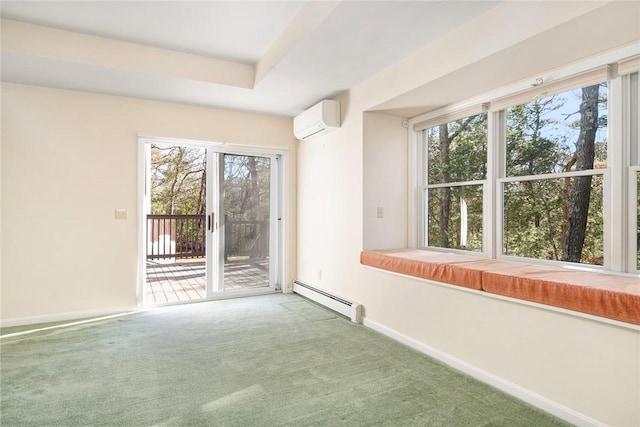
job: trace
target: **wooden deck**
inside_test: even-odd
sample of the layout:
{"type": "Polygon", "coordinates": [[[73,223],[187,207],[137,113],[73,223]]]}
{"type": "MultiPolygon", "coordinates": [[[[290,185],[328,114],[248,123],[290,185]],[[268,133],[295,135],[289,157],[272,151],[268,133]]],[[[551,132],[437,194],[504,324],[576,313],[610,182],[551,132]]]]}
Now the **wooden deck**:
{"type": "MultiPolygon", "coordinates": [[[[155,304],[194,300],[206,298],[205,281],[205,260],[196,260],[190,261],[186,260],[173,263],[161,263],[147,262],[147,276],[145,286],[145,304],[155,304]]],[[[247,260],[236,260],[226,262],[224,268],[224,290],[235,290],[268,287],[268,260],[251,261],[247,260]]]]}

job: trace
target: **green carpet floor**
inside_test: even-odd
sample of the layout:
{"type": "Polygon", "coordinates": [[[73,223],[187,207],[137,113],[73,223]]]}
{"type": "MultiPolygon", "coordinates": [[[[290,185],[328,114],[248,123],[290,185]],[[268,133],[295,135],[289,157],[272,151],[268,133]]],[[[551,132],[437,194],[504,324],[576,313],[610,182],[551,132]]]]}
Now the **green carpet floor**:
{"type": "Polygon", "coordinates": [[[275,295],[174,306],[98,322],[4,338],[0,345],[0,425],[7,426],[272,426],[545,426],[565,425],[563,422],[410,349],[296,295],[275,295]]]}

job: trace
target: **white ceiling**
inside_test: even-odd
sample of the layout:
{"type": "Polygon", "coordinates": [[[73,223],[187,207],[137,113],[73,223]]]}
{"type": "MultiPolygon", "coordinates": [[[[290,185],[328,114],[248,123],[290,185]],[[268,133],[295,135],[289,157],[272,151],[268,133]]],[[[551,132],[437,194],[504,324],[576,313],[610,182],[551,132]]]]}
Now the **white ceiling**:
{"type": "Polygon", "coordinates": [[[2,1],[2,18],[19,20],[89,34],[170,49],[248,63],[254,63],[260,58],[282,30],[295,16],[304,3],[298,2],[197,2],[136,1],[132,2],[108,1],[60,1],[37,2],[23,1],[2,1]]]}
{"type": "Polygon", "coordinates": [[[1,5],[2,18],[111,39],[160,48],[159,52],[178,51],[221,60],[228,65],[249,64],[254,75],[253,84],[247,87],[229,84],[222,80],[193,78],[189,76],[131,68],[108,66],[87,56],[86,60],[71,60],[61,54],[2,46],[2,80],[12,82],[192,104],[293,116],[322,99],[339,94],[490,9],[497,2],[475,1],[352,1],[332,2],[272,1],[230,2],[210,1],[188,2],[157,1],[109,2],[30,2],[3,1],[1,5]]]}

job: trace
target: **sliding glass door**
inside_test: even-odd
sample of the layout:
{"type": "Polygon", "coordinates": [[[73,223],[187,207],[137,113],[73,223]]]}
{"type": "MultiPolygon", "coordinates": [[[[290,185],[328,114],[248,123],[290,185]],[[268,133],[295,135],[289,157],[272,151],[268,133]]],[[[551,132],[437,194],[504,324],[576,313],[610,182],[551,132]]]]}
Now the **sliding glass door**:
{"type": "Polygon", "coordinates": [[[209,162],[217,168],[210,178],[210,187],[215,189],[209,193],[210,219],[213,225],[208,235],[211,258],[217,261],[208,263],[208,272],[213,278],[210,293],[236,291],[266,289],[276,290],[279,288],[278,277],[279,216],[278,177],[278,156],[258,155],[217,151],[210,154],[209,162]]]}
{"type": "Polygon", "coordinates": [[[271,204],[271,158],[247,155],[221,154],[222,170],[220,183],[221,209],[220,219],[222,226],[220,236],[220,247],[223,259],[222,286],[223,290],[234,290],[270,287],[270,239],[272,223],[271,204]]]}
{"type": "Polygon", "coordinates": [[[143,303],[158,304],[212,298],[223,293],[245,294],[279,289],[280,201],[278,193],[279,185],[279,156],[227,151],[214,147],[153,141],[145,144],[146,166],[144,236],[145,246],[143,303]]]}

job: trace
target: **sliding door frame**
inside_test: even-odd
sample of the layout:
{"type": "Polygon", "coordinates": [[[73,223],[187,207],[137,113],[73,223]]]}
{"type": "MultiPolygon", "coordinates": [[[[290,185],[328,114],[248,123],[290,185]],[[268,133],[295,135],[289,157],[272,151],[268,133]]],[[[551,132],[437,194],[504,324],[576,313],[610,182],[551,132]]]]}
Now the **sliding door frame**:
{"type": "MultiPolygon", "coordinates": [[[[211,173],[207,173],[207,188],[212,189],[221,182],[224,172],[220,166],[219,161],[224,154],[266,157],[271,158],[270,225],[269,262],[269,287],[253,290],[229,291],[223,292],[223,268],[216,269],[215,265],[224,266],[224,252],[219,249],[219,241],[217,229],[219,218],[218,212],[222,212],[221,208],[222,198],[216,197],[219,192],[207,190],[207,215],[215,210],[216,214],[212,227],[217,227],[212,240],[214,249],[213,253],[208,253],[206,259],[206,274],[218,274],[211,287],[207,286],[205,300],[211,300],[256,294],[262,294],[282,291],[285,275],[285,241],[286,219],[284,215],[285,201],[285,170],[284,166],[289,150],[285,147],[275,148],[218,142],[168,138],[138,135],[138,216],[138,268],[136,296],[138,306],[144,306],[146,275],[146,241],[147,225],[146,216],[150,206],[150,176],[147,172],[150,168],[150,148],[152,144],[193,146],[207,149],[208,160],[216,159],[215,166],[209,166],[211,173]]],[[[207,231],[209,243],[211,232],[207,231]]]]}

